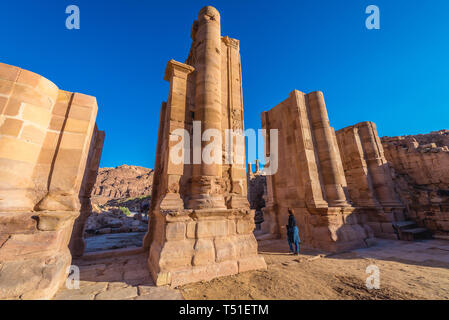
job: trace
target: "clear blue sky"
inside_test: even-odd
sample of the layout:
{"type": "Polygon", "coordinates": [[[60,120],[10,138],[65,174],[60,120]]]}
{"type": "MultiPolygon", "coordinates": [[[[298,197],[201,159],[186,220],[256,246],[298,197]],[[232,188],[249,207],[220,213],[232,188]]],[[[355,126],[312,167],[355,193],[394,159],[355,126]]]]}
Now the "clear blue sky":
{"type": "Polygon", "coordinates": [[[213,5],[220,11],[222,19],[222,34],[239,39],[241,48],[245,118],[246,128],[260,128],[260,113],[271,108],[286,98],[294,88],[304,92],[319,90],[324,92],[332,126],[337,130],[361,121],[375,121],[381,136],[424,133],[449,127],[449,1],[445,0],[369,0],[323,0],[265,1],[234,0],[216,1],[73,0],[67,1],[59,0],[2,1],[0,8],[0,61],[33,71],[51,80],[61,89],[95,95],[99,103],[98,128],[107,131],[101,166],[113,166],[129,164],[153,167],[157,137],[160,103],[167,99],[168,85],[163,79],[166,62],[171,59],[185,62],[190,45],[190,27],[200,9],[206,5],[213,5]],[[81,30],[69,30],[65,28],[65,7],[71,4],[78,5],[81,12],[81,30]],[[381,13],[381,30],[367,30],[365,26],[365,8],[371,4],[378,5],[381,13]]]}

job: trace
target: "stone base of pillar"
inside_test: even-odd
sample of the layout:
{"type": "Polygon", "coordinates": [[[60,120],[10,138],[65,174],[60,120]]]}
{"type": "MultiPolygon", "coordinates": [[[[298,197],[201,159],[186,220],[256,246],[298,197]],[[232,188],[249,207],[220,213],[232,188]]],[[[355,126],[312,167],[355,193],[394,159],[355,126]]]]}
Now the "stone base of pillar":
{"type": "Polygon", "coordinates": [[[148,265],[155,284],[159,286],[168,285],[174,287],[189,283],[200,281],[208,281],[217,277],[226,276],[257,269],[266,269],[265,260],[257,253],[257,242],[253,234],[254,226],[254,212],[250,210],[226,209],[202,209],[200,210],[186,210],[175,212],[155,212],[151,218],[149,231],[152,232],[148,265]]]}
{"type": "Polygon", "coordinates": [[[220,195],[213,195],[209,194],[205,193],[207,194],[198,194],[194,196],[192,196],[188,203],[190,209],[191,208],[198,208],[205,209],[212,208],[210,209],[216,208],[225,209],[226,207],[224,197],[220,195]]]}
{"type": "MultiPolygon", "coordinates": [[[[405,220],[405,207],[397,206],[395,207],[383,207],[377,208],[377,211],[369,212],[368,217],[368,221],[367,223],[373,231],[374,235],[379,238],[392,239],[397,240],[398,238],[397,232],[394,230],[393,223],[405,220]]],[[[364,211],[368,211],[365,208],[364,211]]]]}
{"type": "MultiPolygon", "coordinates": [[[[350,207],[307,208],[294,208],[294,212],[299,230],[302,247],[318,249],[330,252],[340,252],[354,249],[367,247],[370,239],[374,236],[370,227],[365,222],[368,218],[360,212],[358,208],[350,207]]],[[[287,208],[281,207],[276,210],[275,223],[279,225],[280,235],[283,239],[287,237],[286,226],[288,222],[288,217],[287,208]]]]}
{"type": "Polygon", "coordinates": [[[0,271],[0,299],[51,299],[67,278],[67,269],[71,263],[71,256],[68,246],[74,222],[79,212],[15,212],[13,213],[0,213],[0,254],[2,267],[0,271]]]}
{"type": "Polygon", "coordinates": [[[277,221],[276,214],[276,210],[275,206],[271,205],[268,205],[264,208],[262,208],[263,215],[264,221],[261,226],[263,232],[272,234],[276,237],[279,237],[280,234],[279,225],[277,221]]]}
{"type": "Polygon", "coordinates": [[[374,237],[372,231],[364,222],[364,217],[360,213],[358,208],[350,207],[330,207],[323,209],[307,209],[310,213],[309,220],[312,236],[311,243],[312,247],[332,252],[341,252],[354,249],[368,247],[368,240],[374,237]]]}
{"type": "Polygon", "coordinates": [[[232,195],[227,203],[228,203],[228,208],[239,209],[237,208],[249,207],[249,205],[248,198],[244,196],[238,195],[232,195]]]}

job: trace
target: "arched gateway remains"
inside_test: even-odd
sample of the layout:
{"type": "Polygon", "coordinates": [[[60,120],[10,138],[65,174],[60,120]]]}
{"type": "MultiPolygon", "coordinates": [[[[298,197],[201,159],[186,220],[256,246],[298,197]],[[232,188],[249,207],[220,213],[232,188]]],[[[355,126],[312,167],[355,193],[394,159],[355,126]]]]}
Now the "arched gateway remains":
{"type": "MultiPolygon", "coordinates": [[[[0,299],[40,299],[51,298],[65,281],[72,257],[83,255],[85,245],[83,237],[85,221],[91,212],[90,194],[96,178],[105,134],[96,128],[97,103],[95,97],[59,90],[55,84],[36,74],[10,65],[0,64],[0,299]]],[[[254,228],[254,214],[249,208],[247,198],[246,169],[244,163],[223,165],[189,164],[174,165],[168,158],[172,146],[173,130],[181,127],[191,133],[193,120],[201,121],[202,130],[217,129],[221,134],[226,129],[243,129],[242,83],[238,41],[220,35],[220,15],[214,7],[204,7],[192,29],[193,44],[186,64],[169,61],[164,79],[170,82],[169,99],[162,105],[155,168],[155,176],[151,209],[151,220],[144,244],[149,253],[148,265],[157,285],[177,285],[266,267],[264,260],[257,255],[257,243],[252,232],[254,228]]],[[[223,150],[225,155],[234,150],[223,150]]]]}

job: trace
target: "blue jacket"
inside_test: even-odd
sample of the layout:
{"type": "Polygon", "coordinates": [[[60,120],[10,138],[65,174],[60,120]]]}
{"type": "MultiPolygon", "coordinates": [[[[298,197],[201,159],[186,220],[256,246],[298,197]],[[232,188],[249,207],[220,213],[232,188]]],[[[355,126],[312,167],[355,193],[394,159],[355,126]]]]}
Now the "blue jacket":
{"type": "Polygon", "coordinates": [[[300,243],[299,230],[297,226],[296,225],[292,227],[291,227],[287,225],[287,235],[289,242],[296,242],[300,243]]]}
{"type": "Polygon", "coordinates": [[[299,230],[297,226],[294,226],[293,229],[293,242],[297,242],[300,243],[301,241],[299,235],[299,230]]]}

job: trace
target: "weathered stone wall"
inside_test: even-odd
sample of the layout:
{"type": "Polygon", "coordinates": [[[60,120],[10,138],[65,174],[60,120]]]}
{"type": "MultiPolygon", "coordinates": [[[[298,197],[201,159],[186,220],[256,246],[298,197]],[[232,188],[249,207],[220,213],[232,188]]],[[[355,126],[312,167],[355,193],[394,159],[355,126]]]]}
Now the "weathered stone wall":
{"type": "Polygon", "coordinates": [[[406,205],[408,218],[414,220],[421,226],[429,229],[436,235],[449,236],[449,131],[444,130],[424,135],[397,137],[383,137],[382,141],[386,157],[394,169],[396,187],[403,201],[406,205]]]}
{"type": "Polygon", "coordinates": [[[95,128],[97,109],[96,99],[86,95],[59,90],[52,82],[36,74],[10,65],[0,64],[0,299],[21,299],[51,298],[65,280],[67,269],[71,262],[71,256],[68,246],[74,221],[83,210],[89,210],[89,199],[91,188],[89,181],[98,166],[97,162],[86,168],[88,157],[98,145],[91,143],[92,136],[102,135],[95,128]]]}
{"type": "Polygon", "coordinates": [[[336,132],[337,139],[345,173],[348,184],[348,192],[353,205],[359,208],[359,218],[363,217],[364,222],[370,226],[377,237],[398,239],[393,227],[393,223],[405,220],[404,214],[405,208],[397,193],[396,193],[390,166],[385,157],[383,148],[380,140],[378,136],[376,125],[372,122],[362,122],[355,125],[344,128],[336,132]]]}
{"type": "MultiPolygon", "coordinates": [[[[243,129],[243,114],[241,68],[238,40],[221,37],[219,12],[213,7],[205,7],[199,13],[198,20],[194,22],[191,33],[193,41],[189,55],[185,64],[171,60],[167,65],[165,78],[170,84],[168,101],[163,103],[161,109],[152,196],[150,209],[151,217],[148,232],[144,240],[144,247],[149,248],[149,268],[157,285],[167,285],[175,286],[190,282],[205,280],[254,269],[266,267],[264,260],[257,255],[257,243],[252,232],[254,228],[254,212],[250,210],[247,198],[247,189],[245,161],[220,162],[208,163],[199,159],[194,160],[199,146],[193,144],[195,134],[202,134],[208,129],[216,129],[222,136],[213,138],[220,140],[214,154],[221,148],[223,159],[243,154],[235,145],[230,151],[225,148],[225,129],[243,129]],[[177,163],[171,157],[173,152],[179,153],[180,139],[191,137],[190,144],[188,160],[177,163]],[[202,126],[198,131],[194,131],[194,120],[202,126]]],[[[209,147],[211,142],[203,140],[200,152],[209,147]]]]}
{"type": "Polygon", "coordinates": [[[263,214],[262,209],[265,208],[265,200],[267,191],[266,188],[266,176],[259,169],[259,163],[256,159],[255,167],[255,171],[253,172],[251,163],[248,164],[247,180],[248,190],[248,198],[249,204],[251,209],[255,210],[255,221],[257,230],[261,229],[261,225],[263,222],[263,214]]]}
{"type": "MultiPolygon", "coordinates": [[[[278,168],[276,174],[267,176],[267,196],[262,229],[267,232],[280,236],[285,237],[288,218],[287,208],[294,208],[302,243],[306,246],[324,249],[330,251],[340,251],[353,248],[366,246],[366,240],[373,236],[371,230],[358,213],[358,209],[352,206],[348,199],[347,184],[334,130],[329,122],[322,92],[314,92],[307,94],[295,90],[290,94],[289,98],[269,111],[262,113],[262,127],[267,130],[266,143],[270,138],[270,129],[278,129],[278,168]]],[[[270,148],[266,148],[268,164],[270,156],[277,156],[270,153],[270,148]]]]}
{"type": "Polygon", "coordinates": [[[251,164],[248,164],[247,180],[248,190],[248,199],[251,209],[258,211],[265,207],[265,200],[264,198],[266,194],[266,177],[259,169],[258,162],[256,162],[256,170],[253,172],[251,168],[251,164]]]}

